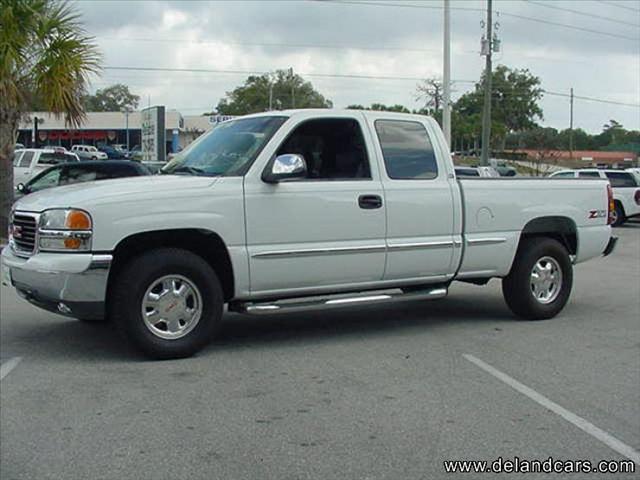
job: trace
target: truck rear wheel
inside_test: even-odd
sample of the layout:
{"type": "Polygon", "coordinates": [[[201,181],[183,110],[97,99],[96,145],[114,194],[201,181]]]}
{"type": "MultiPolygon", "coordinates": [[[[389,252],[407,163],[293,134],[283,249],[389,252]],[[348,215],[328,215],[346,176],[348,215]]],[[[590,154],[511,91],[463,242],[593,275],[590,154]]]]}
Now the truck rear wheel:
{"type": "Polygon", "coordinates": [[[626,219],[624,209],[620,202],[616,201],[614,205],[612,224],[615,227],[620,226],[626,222],[626,219]]]}
{"type": "Polygon", "coordinates": [[[217,276],[209,264],[200,257],[188,251],[175,248],[160,248],[145,253],[131,260],[114,281],[111,300],[112,312],[116,324],[125,337],[147,356],[159,359],[180,358],[190,356],[205,346],[212,337],[221,321],[224,301],[222,289],[217,276]]]}
{"type": "Polygon", "coordinates": [[[510,273],[502,281],[503,295],[507,304],[514,314],[525,319],[532,320],[547,319],[555,316],[563,309],[569,298],[572,289],[573,275],[571,260],[565,247],[555,239],[536,237],[523,240],[519,248],[510,273]]]}

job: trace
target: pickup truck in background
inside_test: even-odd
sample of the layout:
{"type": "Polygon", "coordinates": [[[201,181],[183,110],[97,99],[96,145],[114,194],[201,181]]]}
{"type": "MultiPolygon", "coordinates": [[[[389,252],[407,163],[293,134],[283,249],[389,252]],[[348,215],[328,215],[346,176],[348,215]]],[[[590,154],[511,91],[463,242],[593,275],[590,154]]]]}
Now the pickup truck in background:
{"type": "Polygon", "coordinates": [[[590,169],[566,170],[562,170],[549,175],[553,178],[578,178],[582,179],[597,178],[609,180],[613,191],[614,205],[612,226],[619,226],[623,224],[630,218],[636,217],[640,216],[640,175],[628,170],[604,169],[588,168],[590,169]]]}
{"type": "Polygon", "coordinates": [[[458,179],[442,133],[434,119],[417,115],[327,109],[283,111],[252,115],[224,122],[182,151],[157,175],[60,187],[26,196],[14,205],[8,246],[2,251],[3,277],[24,298],[42,308],[84,320],[112,318],[126,338],[146,354],[157,359],[189,356],[207,344],[220,324],[225,303],[231,311],[260,314],[403,300],[425,300],[445,297],[452,280],[483,284],[500,277],[505,301],[516,315],[529,320],[555,317],[567,303],[572,288],[573,264],[611,253],[617,240],[611,236],[613,198],[607,180],[589,180],[482,178],[458,179]]]}
{"type": "Polygon", "coordinates": [[[80,162],[79,158],[75,153],[66,151],[64,148],[47,148],[43,149],[24,149],[15,151],[13,163],[14,167],[14,188],[21,184],[25,184],[40,172],[54,165],[70,162],[80,162]]]}

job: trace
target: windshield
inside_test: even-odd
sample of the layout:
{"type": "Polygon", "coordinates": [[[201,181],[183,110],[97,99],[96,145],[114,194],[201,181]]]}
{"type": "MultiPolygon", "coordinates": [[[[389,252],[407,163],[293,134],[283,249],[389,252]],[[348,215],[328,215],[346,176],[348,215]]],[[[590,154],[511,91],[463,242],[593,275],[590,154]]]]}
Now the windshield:
{"type": "Polygon", "coordinates": [[[166,173],[214,176],[235,176],[244,175],[254,160],[272,136],[285,121],[287,117],[275,116],[233,120],[221,123],[208,133],[202,136],[179,154],[160,171],[166,173]]]}

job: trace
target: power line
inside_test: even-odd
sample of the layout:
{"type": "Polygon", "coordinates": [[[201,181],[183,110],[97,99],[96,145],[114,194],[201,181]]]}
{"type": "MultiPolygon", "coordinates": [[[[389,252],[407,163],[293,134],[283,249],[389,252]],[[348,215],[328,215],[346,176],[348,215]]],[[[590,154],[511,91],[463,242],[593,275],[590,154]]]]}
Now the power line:
{"type": "Polygon", "coordinates": [[[625,5],[621,5],[610,1],[596,0],[599,3],[609,6],[612,6],[631,11],[638,13],[640,13],[640,9],[636,9],[625,5]]]}
{"type": "MultiPolygon", "coordinates": [[[[608,36],[637,42],[639,38],[604,31],[581,27],[573,25],[537,18],[501,11],[498,14],[504,17],[509,17],[566,28],[584,32],[608,36]]],[[[383,7],[412,8],[417,9],[442,9],[444,6],[428,5],[403,4],[380,2],[361,1],[349,0],[325,0],[318,3],[321,4],[344,5],[361,5],[383,7]]],[[[479,12],[483,12],[483,9],[468,7],[452,7],[452,10],[457,10],[479,12]]]]}
{"type": "MultiPolygon", "coordinates": [[[[172,43],[195,44],[219,44],[241,46],[270,47],[285,48],[306,48],[329,49],[373,50],[374,51],[380,50],[387,51],[407,51],[424,53],[425,52],[441,52],[437,49],[412,48],[388,46],[382,47],[360,46],[321,44],[270,43],[234,42],[224,41],[220,42],[204,40],[192,40],[159,38],[150,38],[104,37],[98,36],[95,38],[111,41],[145,42],[156,43],[172,43]]],[[[478,54],[474,51],[465,51],[464,54],[478,54]]]]}
{"type": "MultiPolygon", "coordinates": [[[[159,72],[184,73],[215,73],[226,74],[259,75],[270,72],[256,70],[252,71],[197,68],[143,67],[117,66],[105,66],[104,70],[124,71],[159,72]]],[[[419,81],[424,80],[424,77],[403,77],[376,75],[342,74],[314,73],[306,73],[298,72],[299,75],[303,76],[325,78],[345,78],[354,79],[379,80],[419,81]]],[[[593,97],[574,95],[574,99],[576,99],[629,107],[640,108],[640,104],[634,104],[593,97]]],[[[555,96],[566,97],[570,97],[569,94],[541,89],[541,93],[555,96]]],[[[453,79],[452,83],[468,83],[475,84],[479,82],[471,80],[458,79],[453,79]]],[[[526,90],[512,92],[515,93],[525,93],[526,90]]]]}
{"type": "MultiPolygon", "coordinates": [[[[245,75],[262,75],[270,72],[266,71],[250,70],[232,70],[210,69],[198,68],[198,69],[159,67],[141,67],[119,66],[105,66],[104,70],[142,71],[159,72],[175,72],[198,73],[242,74],[245,75]]],[[[350,74],[336,74],[314,73],[306,73],[298,72],[299,75],[323,78],[341,78],[360,79],[383,80],[418,81],[422,81],[425,77],[413,77],[391,76],[372,75],[350,74]]]]}
{"type": "Polygon", "coordinates": [[[522,0],[531,4],[541,6],[546,8],[553,9],[587,17],[595,18],[600,20],[612,22],[630,26],[637,28],[640,28],[640,24],[628,22],[604,16],[572,9],[549,4],[536,1],[532,0],[522,0]]]}

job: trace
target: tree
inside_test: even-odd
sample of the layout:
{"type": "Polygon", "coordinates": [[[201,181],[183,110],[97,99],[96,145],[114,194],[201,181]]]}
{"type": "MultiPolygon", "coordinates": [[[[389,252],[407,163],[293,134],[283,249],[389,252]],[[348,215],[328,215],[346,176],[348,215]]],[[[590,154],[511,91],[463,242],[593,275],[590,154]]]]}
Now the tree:
{"type": "Polygon", "coordinates": [[[443,85],[441,81],[435,78],[429,78],[416,86],[416,92],[415,96],[417,101],[421,102],[424,107],[420,110],[424,110],[426,114],[432,115],[440,111],[443,103],[443,85]]]}
{"type": "Polygon", "coordinates": [[[68,126],[78,126],[85,116],[82,100],[86,90],[89,75],[98,71],[100,56],[92,38],[87,36],[74,9],[66,3],[49,0],[2,0],[0,7],[0,206],[0,235],[4,235],[8,228],[8,219],[13,198],[13,152],[18,132],[19,123],[27,111],[34,97],[42,101],[47,110],[59,115],[63,115],[68,126]]]}
{"type": "MultiPolygon", "coordinates": [[[[537,127],[537,120],[543,120],[543,113],[538,103],[544,93],[540,85],[540,79],[532,74],[526,69],[512,69],[500,64],[492,74],[492,131],[495,124],[505,133],[519,132],[537,127]]],[[[482,115],[484,94],[484,77],[476,84],[474,90],[461,96],[454,105],[454,109],[464,116],[482,115]]]]}
{"type": "Polygon", "coordinates": [[[121,84],[116,84],[102,89],[98,89],[94,95],[86,95],[83,99],[84,106],[86,111],[100,112],[129,111],[133,111],[137,109],[139,103],[140,97],[130,92],[128,86],[121,84]]]}
{"type": "Polygon", "coordinates": [[[218,114],[225,115],[242,115],[260,112],[269,110],[271,98],[271,108],[275,110],[290,108],[331,108],[333,103],[314,89],[313,85],[290,70],[278,70],[271,74],[265,74],[258,76],[249,76],[242,86],[236,87],[232,92],[227,92],[226,97],[220,100],[216,109],[218,114]]]}
{"type": "Polygon", "coordinates": [[[405,113],[411,113],[411,111],[406,107],[402,105],[398,104],[390,106],[378,103],[372,103],[369,107],[365,107],[361,105],[357,104],[347,106],[347,109],[360,110],[383,111],[405,113]]]}

